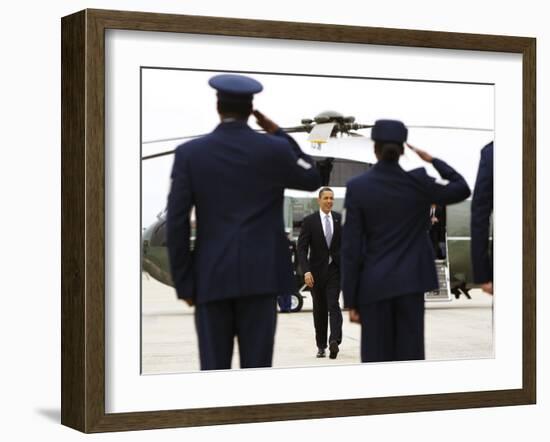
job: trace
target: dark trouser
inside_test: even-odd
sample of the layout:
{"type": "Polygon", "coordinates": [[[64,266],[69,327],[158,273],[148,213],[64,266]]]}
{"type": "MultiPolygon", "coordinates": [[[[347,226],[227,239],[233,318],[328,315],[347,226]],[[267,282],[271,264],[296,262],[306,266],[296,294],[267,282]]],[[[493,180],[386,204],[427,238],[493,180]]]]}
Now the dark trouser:
{"type": "Polygon", "coordinates": [[[276,323],[276,295],[263,295],[261,296],[248,296],[199,304],[195,308],[195,321],[198,337],[201,370],[230,369],[235,336],[237,336],[239,346],[240,368],[271,367],[272,361],[276,323]]]}
{"type": "Polygon", "coordinates": [[[361,331],[361,362],[371,362],[413,360],[424,359],[424,293],[415,293],[359,306],[362,330],[361,331]]]}
{"type": "Polygon", "coordinates": [[[327,330],[330,317],[330,334],[328,342],[336,341],[339,345],[342,340],[342,315],[339,303],[340,285],[340,277],[338,267],[334,264],[330,264],[326,275],[314,275],[314,286],[312,289],[313,309],[313,313],[315,333],[317,347],[323,349],[327,348],[327,330]]]}

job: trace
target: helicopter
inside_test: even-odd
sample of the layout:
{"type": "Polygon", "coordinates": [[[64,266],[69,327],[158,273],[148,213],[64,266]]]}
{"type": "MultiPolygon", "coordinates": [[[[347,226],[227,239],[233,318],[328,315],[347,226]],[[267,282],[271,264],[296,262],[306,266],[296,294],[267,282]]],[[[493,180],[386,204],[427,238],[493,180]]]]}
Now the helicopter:
{"type": "MultiPolygon", "coordinates": [[[[367,171],[376,161],[371,138],[362,132],[371,128],[375,124],[357,123],[354,116],[346,116],[336,111],[329,110],[320,113],[312,118],[303,118],[299,125],[280,128],[288,133],[304,133],[308,138],[299,142],[303,151],[313,157],[320,172],[322,186],[330,186],[334,192],[334,210],[343,211],[346,182],[352,177],[367,171]]],[[[457,298],[462,294],[469,298],[468,290],[474,286],[472,276],[470,260],[470,199],[460,203],[442,208],[443,213],[441,217],[443,237],[437,246],[435,263],[439,279],[440,289],[425,294],[425,301],[450,301],[453,295],[457,298]]],[[[172,286],[166,244],[166,210],[157,214],[157,220],[142,231],[142,268],[150,276],[164,284],[172,286]]],[[[285,227],[291,246],[294,251],[303,219],[318,209],[317,193],[286,189],[284,201],[284,215],[285,227]]],[[[450,131],[476,135],[472,138],[482,140],[485,132],[493,133],[493,129],[472,127],[425,125],[407,125],[411,132],[450,131]]],[[[309,290],[303,280],[303,275],[293,251],[293,256],[296,290],[291,294],[291,312],[301,311],[309,290]]],[[[429,174],[439,179],[437,172],[406,149],[400,160],[400,165],[405,171],[424,166],[429,174]]],[[[459,169],[473,189],[478,162],[471,160],[467,171],[459,169]]],[[[180,144],[182,140],[195,138],[201,135],[146,141],[142,144],[159,142],[180,144]]],[[[191,248],[193,246],[197,231],[194,210],[191,214],[191,248]]],[[[141,157],[143,161],[173,154],[174,149],[141,157]]],[[[453,165],[453,153],[446,151],[443,158],[453,165]]],[[[474,148],[480,150],[486,141],[475,141],[474,148]]]]}

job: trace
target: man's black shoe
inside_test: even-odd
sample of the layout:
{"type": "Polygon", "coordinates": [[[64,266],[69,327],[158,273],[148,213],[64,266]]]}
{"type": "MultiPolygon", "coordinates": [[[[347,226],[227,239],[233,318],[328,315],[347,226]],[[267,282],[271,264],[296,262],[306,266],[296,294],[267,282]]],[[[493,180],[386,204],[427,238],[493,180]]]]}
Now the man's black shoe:
{"type": "Polygon", "coordinates": [[[337,355],[339,351],[339,347],[337,342],[336,341],[332,341],[329,346],[329,352],[330,350],[329,358],[332,359],[336,359],[337,355]]]}
{"type": "Polygon", "coordinates": [[[320,349],[319,347],[316,357],[319,358],[324,358],[326,356],[325,351],[325,349],[320,349]]]}

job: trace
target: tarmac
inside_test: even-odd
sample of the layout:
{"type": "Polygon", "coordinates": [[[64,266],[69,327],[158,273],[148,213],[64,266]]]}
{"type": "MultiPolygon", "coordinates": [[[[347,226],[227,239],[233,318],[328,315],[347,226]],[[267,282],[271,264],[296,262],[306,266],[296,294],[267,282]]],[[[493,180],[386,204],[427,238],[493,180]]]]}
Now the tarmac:
{"type": "MultiPolygon", "coordinates": [[[[180,373],[199,370],[198,348],[193,315],[194,309],[176,298],[174,289],[159,282],[144,273],[142,288],[142,374],[180,373]]],[[[493,298],[477,289],[471,289],[471,300],[462,295],[458,300],[453,296],[450,301],[431,301],[426,303],[425,326],[425,342],[426,360],[478,359],[494,357],[493,314],[493,298]]],[[[289,313],[278,313],[273,363],[273,367],[304,367],[320,365],[344,365],[360,363],[360,326],[349,321],[348,312],[343,310],[343,339],[337,359],[316,358],[311,296],[307,295],[301,312],[289,313]]],[[[239,368],[238,346],[235,342],[232,368],[239,368]]]]}

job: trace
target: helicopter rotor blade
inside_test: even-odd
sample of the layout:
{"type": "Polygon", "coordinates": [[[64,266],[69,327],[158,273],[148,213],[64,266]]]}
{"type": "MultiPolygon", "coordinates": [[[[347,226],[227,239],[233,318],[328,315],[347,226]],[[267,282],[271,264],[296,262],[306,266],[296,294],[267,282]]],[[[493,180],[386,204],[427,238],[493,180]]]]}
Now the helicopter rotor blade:
{"type": "Polygon", "coordinates": [[[171,155],[169,154],[174,154],[175,150],[174,148],[173,150],[161,152],[159,153],[148,155],[141,157],[142,161],[164,156],[171,155]]]}
{"type": "MultiPolygon", "coordinates": [[[[475,127],[447,126],[433,125],[407,125],[408,128],[429,129],[474,131],[489,132],[494,132],[494,129],[475,127]]],[[[317,132],[325,125],[330,125],[331,123],[326,124],[305,125],[290,127],[282,127],[281,129],[287,133],[310,132],[317,126],[317,132]]],[[[200,134],[202,135],[197,135],[177,137],[149,140],[142,142],[143,145],[150,144],[182,140],[198,138],[207,134],[200,134]]],[[[175,149],[171,150],[149,155],[143,156],[141,160],[147,160],[173,154],[175,149]]],[[[352,129],[356,130],[372,128],[373,124],[365,125],[367,124],[352,123],[352,129]]],[[[354,132],[349,131],[348,134],[353,137],[364,137],[364,135],[354,132]]],[[[255,130],[258,132],[266,132],[262,130],[255,130]]],[[[325,136],[323,139],[328,137],[325,136]]]]}
{"type": "MultiPolygon", "coordinates": [[[[300,126],[296,126],[298,127],[290,127],[286,128],[284,127],[280,127],[280,129],[286,133],[288,133],[309,132],[309,130],[311,130],[306,127],[300,126]]],[[[262,129],[253,129],[255,132],[264,134],[268,132],[262,129]]]]}
{"type": "Polygon", "coordinates": [[[450,126],[427,125],[407,125],[408,128],[418,128],[429,129],[456,130],[479,131],[489,132],[493,132],[494,130],[495,129],[483,128],[470,127],[450,126]]]}
{"type": "MultiPolygon", "coordinates": [[[[455,130],[476,131],[493,132],[494,129],[474,127],[451,126],[437,125],[410,125],[406,124],[407,128],[433,129],[450,130],[455,130]]],[[[355,130],[359,129],[370,128],[374,126],[373,124],[367,125],[354,123],[352,128],[355,130]]]]}
{"type": "MultiPolygon", "coordinates": [[[[495,129],[472,127],[449,126],[431,125],[407,125],[408,128],[438,129],[463,130],[478,131],[493,132],[495,129]]],[[[195,135],[175,137],[143,141],[142,145],[173,141],[198,138],[207,134],[198,134],[200,135],[195,135]]],[[[306,125],[300,125],[302,126],[286,127],[281,127],[282,130],[287,133],[306,132],[310,132],[313,127],[306,125]]],[[[375,125],[372,124],[366,124],[352,123],[352,129],[355,130],[371,128],[375,125]]],[[[256,130],[259,132],[266,132],[262,130],[256,130]]]]}
{"type": "Polygon", "coordinates": [[[143,141],[141,145],[158,143],[165,142],[174,141],[188,139],[192,139],[204,136],[207,134],[201,134],[199,135],[184,136],[178,137],[166,138],[162,139],[158,139],[143,141]]]}
{"type": "MultiPolygon", "coordinates": [[[[192,139],[204,136],[205,134],[200,134],[202,135],[197,135],[177,137],[150,140],[142,142],[142,145],[174,141],[192,139]]],[[[175,148],[171,150],[144,156],[143,155],[142,160],[147,160],[164,156],[172,154],[175,152],[175,148]]],[[[307,126],[294,126],[296,127],[281,128],[284,132],[288,133],[301,132],[308,132],[309,130],[307,126]]],[[[265,133],[265,130],[260,129],[255,131],[258,132],[265,133]]]]}
{"type": "Polygon", "coordinates": [[[288,128],[282,127],[280,129],[287,133],[307,132],[308,132],[311,130],[311,126],[309,127],[305,125],[304,126],[286,127],[288,128]]]}
{"type": "MultiPolygon", "coordinates": [[[[280,129],[287,133],[302,132],[309,132],[309,128],[302,126],[298,126],[294,127],[280,127],[280,129]]],[[[268,133],[263,129],[252,129],[256,132],[261,133],[268,133]]]]}
{"type": "Polygon", "coordinates": [[[352,123],[351,125],[350,123],[350,128],[354,130],[364,129],[366,128],[370,128],[374,127],[374,124],[366,124],[352,123]]]}

